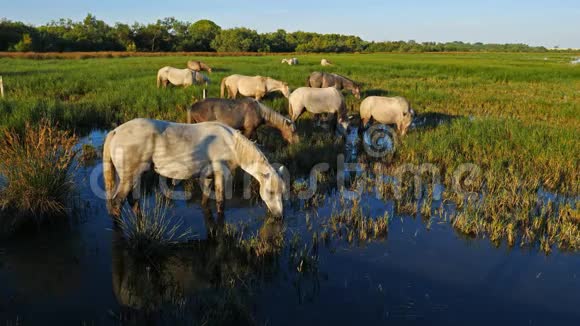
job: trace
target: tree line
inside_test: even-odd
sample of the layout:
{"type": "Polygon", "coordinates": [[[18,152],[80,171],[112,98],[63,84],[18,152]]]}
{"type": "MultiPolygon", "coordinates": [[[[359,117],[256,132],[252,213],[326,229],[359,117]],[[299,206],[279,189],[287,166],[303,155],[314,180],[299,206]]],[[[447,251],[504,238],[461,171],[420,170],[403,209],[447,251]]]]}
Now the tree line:
{"type": "Polygon", "coordinates": [[[548,51],[543,47],[534,47],[523,44],[493,44],[454,42],[441,43],[437,42],[394,41],[378,42],[368,42],[354,35],[324,34],[298,31],[289,33],[282,29],[269,33],[259,33],[254,30],[242,27],[238,28],[223,29],[210,20],[200,20],[194,23],[180,21],[172,17],[165,18],[149,24],[135,23],[131,25],[118,23],[112,26],[90,14],[82,21],[76,22],[69,19],[62,19],[39,26],[33,26],[21,22],[4,19],[0,20],[0,51],[41,52],[95,51],[164,52],[180,51],[203,52],[331,52],[335,53],[348,52],[460,52],[481,51],[532,52],[548,51]]]}

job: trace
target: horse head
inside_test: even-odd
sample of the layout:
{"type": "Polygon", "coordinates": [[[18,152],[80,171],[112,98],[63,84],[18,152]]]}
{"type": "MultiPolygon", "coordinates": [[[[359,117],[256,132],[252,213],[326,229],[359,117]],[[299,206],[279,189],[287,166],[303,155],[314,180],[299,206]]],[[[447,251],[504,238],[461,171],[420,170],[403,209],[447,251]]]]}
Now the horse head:
{"type": "Polygon", "coordinates": [[[352,94],[358,99],[362,98],[361,97],[361,89],[359,85],[354,85],[353,89],[352,90],[352,94]]]}
{"type": "Polygon", "coordinates": [[[287,191],[285,182],[281,176],[287,173],[286,172],[283,166],[277,170],[268,165],[263,167],[266,171],[260,173],[260,196],[267,206],[273,216],[279,217],[283,217],[284,210],[283,207],[283,197],[287,191]]]}
{"type": "Polygon", "coordinates": [[[282,91],[283,95],[287,98],[289,98],[290,93],[290,89],[288,83],[284,82],[282,87],[282,91]]]}
{"type": "Polygon", "coordinates": [[[300,141],[299,137],[296,133],[296,127],[294,123],[290,120],[285,118],[284,123],[284,128],[280,129],[283,137],[288,143],[293,144],[297,143],[300,141]]]}

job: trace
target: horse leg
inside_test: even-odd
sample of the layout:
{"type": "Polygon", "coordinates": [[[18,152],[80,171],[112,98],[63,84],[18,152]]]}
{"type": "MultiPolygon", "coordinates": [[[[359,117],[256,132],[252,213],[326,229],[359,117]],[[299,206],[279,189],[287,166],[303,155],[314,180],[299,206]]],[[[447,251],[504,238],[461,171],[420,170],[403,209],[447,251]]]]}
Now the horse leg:
{"type": "Polygon", "coordinates": [[[135,197],[133,193],[134,187],[129,192],[127,196],[127,200],[135,216],[139,216],[141,212],[138,199],[136,198],[135,197]]]}
{"type": "Polygon", "coordinates": [[[214,184],[216,200],[216,206],[218,222],[218,225],[224,225],[224,210],[225,184],[224,173],[220,170],[215,170],[214,173],[214,184]]]}
{"type": "Polygon", "coordinates": [[[313,118],[315,126],[318,127],[320,127],[320,114],[314,114],[313,118]]]}
{"type": "Polygon", "coordinates": [[[211,178],[207,177],[208,178],[203,178],[201,188],[202,186],[202,196],[201,205],[204,210],[206,210],[210,211],[209,202],[211,191],[211,185],[213,180],[211,178]]]}
{"type": "Polygon", "coordinates": [[[331,115],[329,119],[327,119],[328,124],[329,122],[331,132],[334,134],[336,134],[338,125],[338,114],[336,113],[332,113],[329,115],[331,115]]]}
{"type": "Polygon", "coordinates": [[[212,215],[211,209],[209,206],[209,199],[211,191],[211,186],[213,179],[209,178],[203,178],[202,185],[202,197],[201,204],[202,208],[207,231],[209,235],[213,234],[216,228],[215,222],[212,215]]]}
{"type": "Polygon", "coordinates": [[[410,124],[407,124],[401,123],[397,125],[397,128],[401,135],[401,136],[405,136],[407,132],[407,130],[410,124]]]}
{"type": "Polygon", "coordinates": [[[304,109],[304,107],[299,107],[301,108],[292,108],[293,112],[291,113],[292,115],[291,120],[294,122],[299,118],[302,113],[304,109]]]}
{"type": "MultiPolygon", "coordinates": [[[[113,216],[117,219],[119,219],[121,215],[121,209],[123,204],[133,189],[133,182],[132,178],[128,177],[120,178],[118,189],[113,199],[113,216]]],[[[135,203],[133,201],[132,207],[135,203]]],[[[132,197],[131,200],[134,201],[132,197]]]]}
{"type": "Polygon", "coordinates": [[[362,126],[362,128],[365,128],[370,121],[370,118],[364,118],[361,120],[362,126]]]}
{"type": "Polygon", "coordinates": [[[212,215],[211,210],[207,209],[209,210],[203,210],[203,216],[206,229],[206,231],[208,239],[212,237],[212,236],[216,234],[216,225],[212,215]]]}

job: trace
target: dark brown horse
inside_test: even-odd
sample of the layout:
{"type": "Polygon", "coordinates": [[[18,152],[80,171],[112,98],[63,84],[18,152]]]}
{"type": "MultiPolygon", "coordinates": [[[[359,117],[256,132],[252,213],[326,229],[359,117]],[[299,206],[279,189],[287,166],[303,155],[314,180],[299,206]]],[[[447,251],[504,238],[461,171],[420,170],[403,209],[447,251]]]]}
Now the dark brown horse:
{"type": "Polygon", "coordinates": [[[312,72],[308,78],[306,84],[307,87],[318,88],[334,87],[339,90],[344,90],[342,89],[350,90],[354,96],[358,99],[360,99],[360,87],[357,83],[352,80],[340,75],[332,73],[320,72],[312,72]]]}
{"type": "Polygon", "coordinates": [[[299,140],[294,123],[290,120],[282,115],[262,104],[254,99],[245,98],[240,100],[220,99],[206,99],[195,103],[188,109],[187,116],[188,123],[193,123],[209,121],[219,121],[231,127],[242,131],[247,138],[252,137],[256,129],[262,124],[266,124],[279,130],[286,141],[290,143],[297,143],[299,140]]]}

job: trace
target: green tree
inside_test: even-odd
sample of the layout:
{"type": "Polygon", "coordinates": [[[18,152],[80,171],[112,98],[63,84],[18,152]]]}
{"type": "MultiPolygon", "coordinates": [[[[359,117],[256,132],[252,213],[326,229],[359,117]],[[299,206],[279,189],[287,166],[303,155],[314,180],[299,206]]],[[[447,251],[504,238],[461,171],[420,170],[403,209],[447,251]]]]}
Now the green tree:
{"type": "Polygon", "coordinates": [[[13,50],[20,52],[28,52],[33,50],[32,41],[32,37],[28,34],[24,34],[22,40],[18,43],[13,46],[13,50]]]}
{"type": "Polygon", "coordinates": [[[113,32],[117,41],[124,47],[126,51],[135,51],[136,47],[134,40],[134,34],[132,28],[126,24],[118,23],[114,25],[114,30],[113,32]]]}
{"type": "Polygon", "coordinates": [[[262,42],[266,44],[269,48],[271,52],[293,52],[295,48],[288,42],[288,35],[285,30],[279,29],[275,32],[271,33],[267,33],[262,36],[262,42]]]}
{"type": "Polygon", "coordinates": [[[38,33],[34,27],[25,24],[21,22],[14,22],[3,18],[0,22],[0,51],[6,51],[10,49],[23,40],[24,35],[27,34],[31,37],[31,42],[37,34],[38,33]]]}
{"type": "Polygon", "coordinates": [[[133,27],[137,49],[141,51],[150,51],[154,52],[161,51],[170,51],[172,47],[171,43],[172,38],[166,25],[163,21],[159,20],[155,24],[141,25],[136,23],[133,27]]]}
{"type": "Polygon", "coordinates": [[[222,30],[211,43],[211,47],[218,52],[256,52],[262,48],[260,36],[255,30],[251,30],[247,28],[234,28],[230,29],[222,30]]]}
{"type": "Polygon", "coordinates": [[[189,26],[188,30],[189,38],[184,43],[184,50],[191,51],[212,51],[211,43],[221,31],[221,27],[216,24],[212,21],[208,20],[200,20],[189,26]]]}

